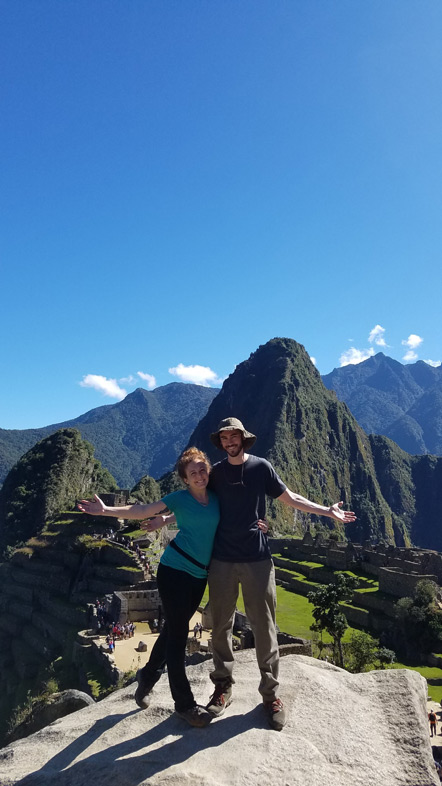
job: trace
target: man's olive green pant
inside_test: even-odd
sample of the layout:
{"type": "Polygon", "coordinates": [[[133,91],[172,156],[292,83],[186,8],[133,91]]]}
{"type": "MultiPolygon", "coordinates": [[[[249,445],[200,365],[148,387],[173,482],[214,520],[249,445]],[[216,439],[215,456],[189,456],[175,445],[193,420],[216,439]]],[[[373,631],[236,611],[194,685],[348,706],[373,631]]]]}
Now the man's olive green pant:
{"type": "Polygon", "coordinates": [[[241,584],[246,614],[254,635],[256,656],[261,675],[259,689],[264,701],[273,701],[278,695],[279,654],[276,630],[275,614],[276,610],[276,591],[274,567],[271,559],[253,562],[232,563],[212,559],[208,576],[210,609],[212,617],[212,638],[214,669],[210,675],[214,683],[226,680],[233,683],[233,672],[234,658],[232,644],[232,632],[234,617],[239,590],[241,584]]]}

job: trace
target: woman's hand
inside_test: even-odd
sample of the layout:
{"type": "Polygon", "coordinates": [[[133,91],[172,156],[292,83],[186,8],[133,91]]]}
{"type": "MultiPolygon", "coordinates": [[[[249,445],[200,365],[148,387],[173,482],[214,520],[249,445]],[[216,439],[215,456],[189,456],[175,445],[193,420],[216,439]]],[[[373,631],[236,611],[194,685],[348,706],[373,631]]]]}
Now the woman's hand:
{"type": "Polygon", "coordinates": [[[106,505],[102,501],[97,495],[94,495],[94,501],[86,500],[82,500],[77,504],[77,508],[82,512],[91,515],[95,516],[106,515],[107,509],[106,505]]]}
{"type": "Polygon", "coordinates": [[[356,520],[356,516],[354,512],[348,511],[344,511],[340,509],[343,504],[342,500],[341,502],[336,503],[329,508],[330,513],[330,517],[338,521],[345,523],[350,523],[356,520]]]}
{"type": "Polygon", "coordinates": [[[258,527],[262,532],[266,534],[267,533],[269,529],[269,525],[266,519],[259,519],[257,522],[258,527]]]}

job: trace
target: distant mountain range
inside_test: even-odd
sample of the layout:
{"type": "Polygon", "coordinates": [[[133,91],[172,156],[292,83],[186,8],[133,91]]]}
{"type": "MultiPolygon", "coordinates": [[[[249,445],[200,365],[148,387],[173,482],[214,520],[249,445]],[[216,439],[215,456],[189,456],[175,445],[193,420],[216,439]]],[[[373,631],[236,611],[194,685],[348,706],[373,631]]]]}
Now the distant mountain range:
{"type": "MultiPolygon", "coordinates": [[[[220,391],[175,383],[151,392],[137,390],[119,404],[99,408],[66,425],[74,425],[95,447],[97,456],[123,487],[129,487],[148,474],[158,478],[174,461],[186,444],[197,444],[215,461],[224,456],[211,445],[209,436],[222,418],[233,415],[242,419],[246,427],[257,435],[257,442],[251,451],[270,460],[291,489],[315,501],[326,504],[342,500],[345,507],[356,512],[357,520],[346,528],[345,535],[353,541],[381,540],[401,546],[413,545],[442,551],[442,457],[431,455],[410,455],[385,436],[367,435],[345,404],[338,400],[336,393],[327,389],[303,347],[291,339],[277,338],[260,347],[226,379],[220,391]]],[[[51,449],[44,452],[44,463],[40,469],[37,460],[43,449],[42,444],[37,452],[22,459],[13,479],[6,481],[3,508],[6,512],[0,526],[6,530],[13,521],[15,500],[23,507],[33,477],[37,471],[42,480],[50,464],[51,449]],[[29,482],[25,479],[31,465],[29,482]]],[[[313,524],[317,532],[343,528],[322,517],[315,519],[276,502],[270,502],[269,512],[274,532],[301,534],[313,524]]],[[[378,355],[372,362],[394,369],[396,397],[406,407],[406,387],[404,392],[395,377],[402,374],[402,365],[378,355]]],[[[177,486],[175,472],[162,477],[159,486],[161,494],[177,486]]],[[[137,485],[139,498],[150,496],[152,481],[146,479],[137,485]]],[[[76,445],[75,438],[61,433],[56,444],[76,445]]],[[[53,462],[63,471],[58,454],[54,452],[53,462]]],[[[418,384],[414,378],[407,386],[415,392],[418,384]]],[[[428,378],[427,371],[438,371],[425,366],[421,373],[428,378]]]]}
{"type": "Polygon", "coordinates": [[[338,368],[321,378],[327,388],[335,391],[339,399],[347,404],[358,422],[367,433],[382,434],[393,440],[404,450],[413,455],[431,454],[442,455],[442,367],[433,367],[422,361],[411,364],[404,365],[382,353],[378,354],[358,364],[338,368]]]}
{"type": "Polygon", "coordinates": [[[22,430],[0,430],[0,484],[22,455],[39,441],[61,429],[74,427],[79,430],[83,438],[91,442],[95,449],[95,456],[116,480],[121,488],[131,488],[146,474],[157,478],[171,469],[177,457],[187,443],[189,436],[219,390],[196,385],[176,382],[149,391],[139,388],[130,394],[121,402],[96,408],[74,419],[42,428],[22,430]]]}

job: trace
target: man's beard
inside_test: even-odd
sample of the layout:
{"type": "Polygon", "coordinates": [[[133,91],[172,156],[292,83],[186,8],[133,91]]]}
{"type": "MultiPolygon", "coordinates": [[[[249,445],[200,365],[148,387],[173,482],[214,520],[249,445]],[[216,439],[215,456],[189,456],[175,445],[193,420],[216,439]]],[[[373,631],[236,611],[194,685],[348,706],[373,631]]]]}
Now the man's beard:
{"type": "Polygon", "coordinates": [[[235,457],[239,455],[242,451],[244,446],[240,445],[238,446],[233,446],[229,448],[225,448],[225,449],[229,456],[235,457]]]}

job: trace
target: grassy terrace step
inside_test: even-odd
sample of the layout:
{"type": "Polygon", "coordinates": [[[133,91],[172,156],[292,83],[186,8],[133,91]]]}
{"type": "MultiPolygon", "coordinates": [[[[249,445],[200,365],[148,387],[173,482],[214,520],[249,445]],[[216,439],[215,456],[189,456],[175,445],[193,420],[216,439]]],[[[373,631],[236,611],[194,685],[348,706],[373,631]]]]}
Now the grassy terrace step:
{"type": "MultiPolygon", "coordinates": [[[[278,569],[300,580],[307,579],[312,585],[317,585],[321,583],[320,578],[320,570],[324,569],[324,579],[331,573],[341,572],[345,575],[354,577],[363,582],[365,586],[359,587],[355,592],[365,593],[369,592],[374,593],[378,591],[379,587],[379,580],[375,577],[362,571],[358,572],[352,570],[338,571],[330,568],[320,563],[303,560],[295,560],[287,558],[280,554],[275,553],[273,556],[276,560],[275,564],[278,569]],[[308,575],[311,569],[315,569],[315,573],[314,577],[308,575]],[[279,563],[284,562],[284,567],[279,563]]],[[[323,583],[329,583],[326,579],[323,583]]]]}
{"type": "Polygon", "coordinates": [[[291,570],[286,569],[275,566],[275,571],[277,571],[277,576],[282,576],[287,578],[287,580],[291,578],[295,578],[307,585],[309,585],[313,588],[319,586],[319,583],[311,580],[307,578],[304,574],[291,570]]]}

